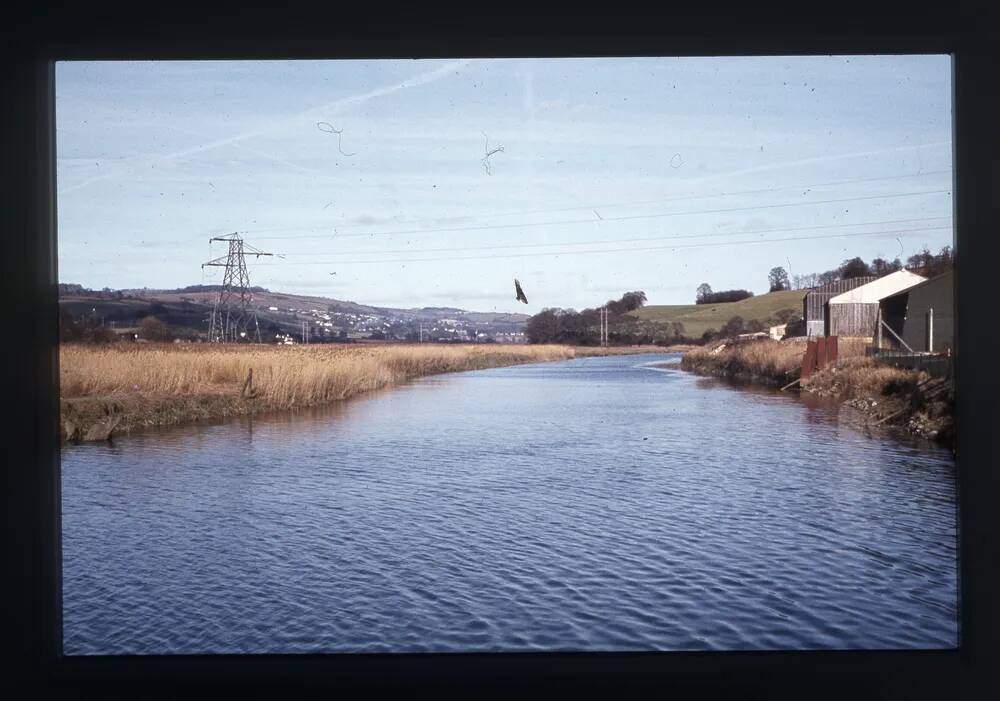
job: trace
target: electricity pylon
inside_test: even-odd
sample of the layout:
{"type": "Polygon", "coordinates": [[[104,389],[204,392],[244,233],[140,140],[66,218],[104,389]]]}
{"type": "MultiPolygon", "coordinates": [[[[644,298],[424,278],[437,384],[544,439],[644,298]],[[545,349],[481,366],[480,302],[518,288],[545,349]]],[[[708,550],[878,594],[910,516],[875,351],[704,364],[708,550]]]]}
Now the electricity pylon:
{"type": "Polygon", "coordinates": [[[225,267],[223,282],[213,308],[208,337],[210,342],[261,342],[259,325],[255,311],[250,306],[252,295],[249,276],[245,259],[245,255],[266,256],[271,255],[246,244],[236,233],[210,238],[210,241],[224,241],[228,243],[228,254],[202,264],[202,268],[207,267],[225,267]]]}

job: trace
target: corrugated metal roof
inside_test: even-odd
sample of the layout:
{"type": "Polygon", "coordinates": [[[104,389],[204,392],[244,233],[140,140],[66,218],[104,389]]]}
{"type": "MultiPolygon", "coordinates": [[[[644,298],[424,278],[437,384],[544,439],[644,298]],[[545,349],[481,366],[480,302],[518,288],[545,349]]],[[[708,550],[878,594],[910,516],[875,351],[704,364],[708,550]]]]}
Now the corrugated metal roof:
{"type": "Polygon", "coordinates": [[[860,277],[847,278],[834,281],[811,289],[807,294],[839,294],[876,280],[878,276],[858,276],[860,277]]]}
{"type": "Polygon", "coordinates": [[[829,301],[829,305],[848,304],[859,304],[876,303],[882,299],[913,287],[927,280],[924,277],[906,270],[900,270],[887,275],[833,297],[829,301]]]}

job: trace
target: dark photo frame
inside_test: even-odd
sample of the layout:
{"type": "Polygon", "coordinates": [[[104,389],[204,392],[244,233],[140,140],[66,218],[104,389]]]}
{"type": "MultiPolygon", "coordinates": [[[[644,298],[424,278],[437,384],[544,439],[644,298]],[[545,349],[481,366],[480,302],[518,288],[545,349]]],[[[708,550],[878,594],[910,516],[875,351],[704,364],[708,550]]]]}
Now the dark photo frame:
{"type": "Polygon", "coordinates": [[[1000,200],[996,168],[1000,162],[997,17],[949,7],[932,16],[906,10],[866,10],[865,17],[844,8],[766,18],[745,8],[726,15],[719,7],[653,17],[619,7],[591,14],[505,8],[487,18],[414,6],[289,8],[279,12],[244,6],[227,11],[157,6],[125,9],[52,7],[17,10],[5,30],[4,283],[11,309],[6,386],[13,387],[7,442],[11,449],[5,466],[5,658],[9,683],[25,689],[92,691],[132,689],[137,696],[169,689],[222,686],[252,688],[306,684],[340,689],[365,686],[418,687],[462,685],[615,691],[627,688],[684,691],[704,698],[731,692],[754,698],[967,696],[989,698],[997,635],[996,592],[998,487],[996,348],[997,324],[988,323],[1000,200]],[[960,642],[958,650],[931,651],[583,653],[65,657],[61,653],[58,346],[54,140],[54,60],[203,59],[834,54],[946,53],[953,55],[956,266],[956,359],[960,580],[960,642]]]}

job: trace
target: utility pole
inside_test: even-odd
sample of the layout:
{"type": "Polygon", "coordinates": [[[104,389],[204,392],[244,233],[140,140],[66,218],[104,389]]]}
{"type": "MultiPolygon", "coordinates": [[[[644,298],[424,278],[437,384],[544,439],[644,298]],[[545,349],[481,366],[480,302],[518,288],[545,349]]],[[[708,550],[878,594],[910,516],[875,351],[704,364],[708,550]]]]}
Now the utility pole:
{"type": "Polygon", "coordinates": [[[933,308],[929,308],[928,312],[927,323],[928,330],[927,347],[927,352],[933,352],[934,339],[933,332],[934,321],[933,316],[933,308]]]}
{"type": "Polygon", "coordinates": [[[249,275],[245,259],[246,255],[265,256],[271,255],[246,244],[236,233],[210,238],[210,243],[214,241],[225,241],[228,245],[228,254],[202,264],[202,268],[207,267],[225,267],[223,281],[212,312],[209,329],[209,342],[236,342],[255,339],[257,343],[261,342],[259,325],[256,314],[250,306],[252,295],[249,275]]]}
{"type": "Polygon", "coordinates": [[[880,351],[882,348],[882,326],[881,309],[881,305],[879,305],[879,309],[877,312],[877,347],[880,351]]]}

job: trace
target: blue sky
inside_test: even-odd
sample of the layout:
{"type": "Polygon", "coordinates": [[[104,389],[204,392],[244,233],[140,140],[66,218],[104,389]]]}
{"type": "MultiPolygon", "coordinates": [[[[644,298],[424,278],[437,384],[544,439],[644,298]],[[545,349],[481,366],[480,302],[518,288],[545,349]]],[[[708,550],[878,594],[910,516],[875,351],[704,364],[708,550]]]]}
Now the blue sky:
{"type": "Polygon", "coordinates": [[[389,306],[441,306],[534,313],[545,307],[589,308],[629,290],[644,289],[651,304],[692,303],[698,284],[766,292],[768,270],[780,264],[793,274],[828,270],[847,257],[907,257],[925,245],[935,250],[952,243],[951,63],[948,56],[841,56],[819,57],[183,62],[62,62],[57,65],[57,174],[60,280],[92,287],[170,287],[219,282],[221,269],[199,267],[225,250],[209,237],[239,230],[249,244],[284,256],[249,260],[252,282],[273,289],[389,306]],[[512,278],[520,278],[530,305],[514,301],[512,278]],[[483,163],[487,147],[499,151],[483,163]]]}

